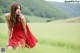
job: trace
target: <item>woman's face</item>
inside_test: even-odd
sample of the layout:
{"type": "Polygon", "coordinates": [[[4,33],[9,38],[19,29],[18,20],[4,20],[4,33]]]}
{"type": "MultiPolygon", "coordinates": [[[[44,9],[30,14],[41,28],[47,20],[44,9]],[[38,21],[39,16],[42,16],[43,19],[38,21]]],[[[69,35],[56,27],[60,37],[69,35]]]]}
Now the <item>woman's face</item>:
{"type": "Polygon", "coordinates": [[[19,4],[18,7],[16,10],[16,14],[19,15],[21,13],[19,4]]]}

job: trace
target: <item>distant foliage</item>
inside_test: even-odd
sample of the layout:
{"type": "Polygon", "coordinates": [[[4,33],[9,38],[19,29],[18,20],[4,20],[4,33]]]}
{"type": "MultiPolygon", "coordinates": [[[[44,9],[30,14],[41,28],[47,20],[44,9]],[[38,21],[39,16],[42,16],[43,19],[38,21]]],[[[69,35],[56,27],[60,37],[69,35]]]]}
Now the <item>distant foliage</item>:
{"type": "Polygon", "coordinates": [[[2,23],[6,21],[4,19],[0,17],[0,23],[2,23]]]}
{"type": "Polygon", "coordinates": [[[55,2],[48,2],[51,3],[54,7],[54,5],[58,8],[63,9],[61,10],[65,11],[73,17],[77,17],[80,16],[80,3],[71,3],[65,2],[67,3],[55,2]]]}
{"type": "Polygon", "coordinates": [[[2,14],[2,10],[0,8],[0,16],[2,14]]]}
{"type": "Polygon", "coordinates": [[[22,4],[22,9],[23,7],[22,12],[23,14],[28,15],[32,15],[40,17],[49,18],[53,18],[54,17],[56,19],[60,19],[70,17],[70,15],[69,15],[65,12],[62,10],[61,10],[55,6],[54,6],[47,2],[43,0],[22,0],[24,1],[20,0],[0,0],[0,8],[4,14],[5,13],[10,12],[10,4],[13,2],[17,2],[21,4],[22,4]],[[5,1],[5,2],[4,3],[4,1],[5,1]]]}

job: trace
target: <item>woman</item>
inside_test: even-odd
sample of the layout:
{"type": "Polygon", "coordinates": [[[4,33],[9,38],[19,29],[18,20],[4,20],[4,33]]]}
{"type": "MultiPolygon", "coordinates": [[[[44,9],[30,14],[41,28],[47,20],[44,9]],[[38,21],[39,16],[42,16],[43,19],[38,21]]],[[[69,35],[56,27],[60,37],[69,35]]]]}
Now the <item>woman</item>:
{"type": "Polygon", "coordinates": [[[7,22],[9,31],[8,34],[9,36],[8,41],[7,48],[15,48],[19,46],[24,47],[33,48],[36,44],[38,41],[33,35],[30,31],[27,24],[26,23],[24,16],[21,14],[21,10],[22,8],[20,4],[16,2],[15,2],[11,4],[11,12],[6,14],[5,15],[7,22]]]}

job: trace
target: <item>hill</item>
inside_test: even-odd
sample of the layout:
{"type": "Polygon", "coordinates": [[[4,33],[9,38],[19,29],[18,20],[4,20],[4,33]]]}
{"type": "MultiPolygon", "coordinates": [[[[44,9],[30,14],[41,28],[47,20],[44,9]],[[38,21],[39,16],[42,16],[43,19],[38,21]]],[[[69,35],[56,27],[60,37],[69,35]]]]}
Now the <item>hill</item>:
{"type": "Polygon", "coordinates": [[[49,1],[49,4],[50,2],[53,6],[57,6],[56,7],[61,9],[65,11],[71,15],[72,17],[76,17],[80,16],[80,3],[74,3],[62,2],[53,2],[49,1]]]}
{"type": "Polygon", "coordinates": [[[57,20],[49,22],[50,23],[80,23],[80,17],[76,17],[72,18],[65,19],[59,20],[57,20]]]}
{"type": "Polygon", "coordinates": [[[55,19],[61,19],[70,17],[70,15],[66,12],[60,9],[53,5],[52,5],[49,3],[43,0],[22,0],[24,1],[20,0],[6,0],[8,1],[4,0],[0,0],[0,13],[6,13],[11,11],[9,11],[10,9],[10,4],[13,2],[17,2],[21,4],[22,4],[23,10],[22,8],[22,13],[26,15],[32,15],[42,17],[48,18],[52,18],[53,17],[55,19]],[[4,1],[5,1],[5,2],[4,3],[4,1]]]}

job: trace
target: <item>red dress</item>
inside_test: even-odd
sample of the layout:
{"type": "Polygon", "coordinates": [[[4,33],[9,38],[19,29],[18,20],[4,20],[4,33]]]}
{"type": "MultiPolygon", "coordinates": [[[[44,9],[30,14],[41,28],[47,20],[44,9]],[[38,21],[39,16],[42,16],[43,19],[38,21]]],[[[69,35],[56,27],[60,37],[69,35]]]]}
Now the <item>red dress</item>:
{"type": "Polygon", "coordinates": [[[27,36],[26,38],[26,36],[23,29],[22,24],[20,21],[18,24],[13,27],[12,36],[10,40],[9,41],[8,47],[9,46],[16,47],[20,45],[20,46],[24,47],[28,46],[29,48],[33,48],[36,44],[38,41],[31,32],[27,24],[26,23],[27,36]]]}

